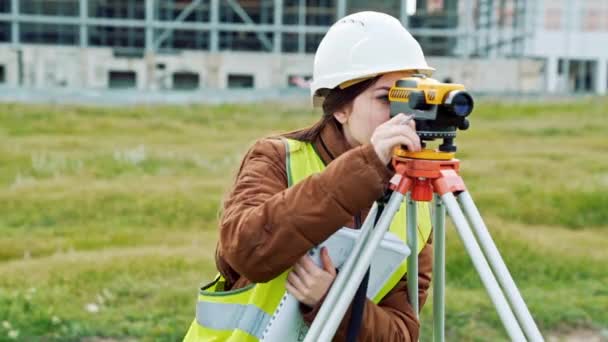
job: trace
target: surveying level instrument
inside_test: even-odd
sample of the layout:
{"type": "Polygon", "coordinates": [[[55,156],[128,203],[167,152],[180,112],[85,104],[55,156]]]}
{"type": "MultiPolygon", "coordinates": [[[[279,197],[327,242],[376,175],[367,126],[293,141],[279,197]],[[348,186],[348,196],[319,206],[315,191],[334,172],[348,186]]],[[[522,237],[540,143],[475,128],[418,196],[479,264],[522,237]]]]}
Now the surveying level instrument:
{"type": "Polygon", "coordinates": [[[469,129],[469,122],[466,118],[472,112],[474,105],[473,99],[462,84],[441,83],[423,75],[418,74],[398,80],[389,91],[390,113],[391,118],[400,113],[414,114],[417,133],[423,143],[437,139],[443,139],[443,143],[437,149],[443,152],[455,152],[457,148],[453,144],[457,129],[464,130],[469,129]]]}
{"type": "Polygon", "coordinates": [[[445,219],[446,209],[462,242],[494,305],[510,339],[514,341],[544,341],[481,216],[459,173],[460,161],[454,158],[455,147],[453,143],[457,129],[467,129],[469,125],[467,118],[473,108],[473,99],[460,84],[443,84],[416,74],[416,76],[398,80],[389,92],[392,116],[402,112],[415,114],[417,132],[423,142],[440,138],[444,140],[437,150],[426,149],[421,152],[410,152],[401,147],[395,149],[392,162],[395,173],[390,182],[390,193],[374,203],[361,228],[360,236],[348,258],[340,270],[304,340],[306,342],[324,342],[331,341],[367,271],[374,253],[390,225],[402,202],[406,200],[407,216],[407,243],[412,253],[408,256],[407,271],[408,296],[415,313],[419,312],[418,294],[417,213],[416,201],[434,202],[432,212],[434,250],[433,263],[433,341],[443,342],[445,338],[445,219]]]}

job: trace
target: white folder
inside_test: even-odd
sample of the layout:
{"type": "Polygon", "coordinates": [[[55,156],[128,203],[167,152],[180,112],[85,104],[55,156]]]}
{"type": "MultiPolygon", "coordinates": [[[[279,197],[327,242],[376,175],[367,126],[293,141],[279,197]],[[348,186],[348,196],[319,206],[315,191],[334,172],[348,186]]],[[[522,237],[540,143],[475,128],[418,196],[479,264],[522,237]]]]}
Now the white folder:
{"type": "MultiPolygon", "coordinates": [[[[263,334],[261,341],[270,342],[290,342],[303,341],[308,328],[300,313],[298,300],[286,291],[277,309],[274,313],[263,334]]],[[[373,298],[381,289],[383,285],[397,269],[400,264],[409,256],[410,250],[407,245],[391,232],[387,232],[381,242],[372,259],[367,294],[367,298],[373,298]]],[[[322,247],[327,247],[332,263],[339,269],[345,262],[359,237],[360,231],[344,227],[339,230],[318,246],[310,250],[309,254],[317,265],[321,266],[320,252],[322,247]]]]}

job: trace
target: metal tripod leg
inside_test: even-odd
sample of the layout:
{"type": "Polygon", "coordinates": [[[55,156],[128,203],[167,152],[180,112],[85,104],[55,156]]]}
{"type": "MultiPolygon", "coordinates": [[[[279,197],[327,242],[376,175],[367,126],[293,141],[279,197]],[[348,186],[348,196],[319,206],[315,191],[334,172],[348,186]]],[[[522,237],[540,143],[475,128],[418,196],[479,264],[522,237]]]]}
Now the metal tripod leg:
{"type": "Polygon", "coordinates": [[[433,220],[433,243],[434,247],[433,270],[433,319],[434,323],[433,330],[433,342],[441,342],[445,341],[445,208],[439,196],[435,193],[434,197],[433,220]]]}
{"type": "MultiPolygon", "coordinates": [[[[328,310],[332,310],[326,320],[321,320],[317,316],[305,338],[305,342],[327,342],[331,341],[349,306],[357,289],[369,266],[374,253],[388,229],[404,198],[403,194],[395,191],[391,196],[376,225],[358,255],[352,253],[347,261],[354,259],[353,263],[355,264],[350,274],[346,274],[341,271],[339,276],[345,277],[348,282],[343,282],[333,285],[321,308],[328,306],[328,310]],[[331,300],[336,304],[329,307],[327,301],[330,295],[332,296],[331,300]],[[336,296],[337,300],[332,297],[336,296]]],[[[368,214],[366,222],[375,220],[368,214]]]]}
{"type": "Polygon", "coordinates": [[[409,301],[417,318],[419,314],[418,277],[418,258],[417,247],[418,243],[417,216],[417,211],[416,202],[411,199],[411,192],[408,192],[407,197],[407,213],[406,217],[407,223],[406,229],[407,243],[411,251],[407,263],[407,275],[408,293],[409,301]]]}
{"type": "MultiPolygon", "coordinates": [[[[452,192],[446,193],[440,197],[435,194],[435,206],[433,216],[434,238],[434,269],[433,273],[434,317],[434,341],[445,341],[445,212],[446,208],[465,247],[488,293],[511,340],[519,342],[526,340],[520,324],[524,326],[528,339],[535,342],[543,339],[500,256],[470,195],[464,190],[458,198],[464,209],[460,208],[452,192]],[[520,322],[516,318],[499,285],[499,281],[504,288],[520,322]],[[476,234],[480,242],[476,240],[465,214],[473,225],[476,234]],[[487,254],[498,280],[498,282],[486,258],[487,254]]],[[[360,237],[328,294],[306,337],[305,342],[331,341],[371,261],[372,257],[405,197],[395,190],[375,226],[372,230],[377,210],[376,202],[363,225],[360,237]]],[[[413,307],[418,314],[418,278],[416,204],[410,197],[408,192],[407,205],[407,236],[408,244],[412,252],[408,258],[408,294],[413,307]]]]}
{"type": "Polygon", "coordinates": [[[457,196],[465,214],[471,223],[475,234],[479,243],[491,266],[517,318],[529,340],[535,342],[544,340],[530,313],[499,252],[491,237],[483,220],[474,202],[469,193],[466,191],[457,196]]]}
{"type": "Polygon", "coordinates": [[[468,253],[501,319],[506,330],[512,341],[527,341],[511,309],[500,288],[498,283],[491,270],[472,232],[470,227],[463,214],[453,194],[449,192],[441,196],[443,202],[468,253]]]}
{"type": "Polygon", "coordinates": [[[333,316],[333,309],[337,300],[341,295],[342,290],[349,278],[353,268],[358,259],[362,249],[366,244],[368,240],[374,224],[378,209],[378,205],[375,201],[361,228],[361,232],[353,250],[344,264],[329,291],[321,307],[307,333],[305,342],[314,342],[318,341],[318,337],[329,318],[333,316]]]}

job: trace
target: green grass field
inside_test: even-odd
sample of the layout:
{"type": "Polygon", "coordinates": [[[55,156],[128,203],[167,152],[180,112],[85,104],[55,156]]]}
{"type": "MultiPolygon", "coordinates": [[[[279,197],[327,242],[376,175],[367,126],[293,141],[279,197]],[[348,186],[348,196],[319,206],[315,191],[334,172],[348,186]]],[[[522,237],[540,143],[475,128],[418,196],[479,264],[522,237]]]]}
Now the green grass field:
{"type": "MultiPolygon", "coordinates": [[[[272,133],[294,129],[314,122],[319,113],[309,110],[305,105],[265,104],[208,106],[107,108],[0,104],[0,340],[36,341],[125,340],[168,341],[181,339],[192,319],[198,284],[213,276],[218,209],[232,182],[240,159],[255,139],[272,133]]],[[[481,103],[471,117],[471,130],[461,133],[457,140],[464,178],[533,314],[545,335],[562,336],[570,331],[583,329],[607,338],[608,320],[608,99],[592,98],[553,104],[515,104],[481,103]]],[[[447,244],[447,336],[449,341],[507,341],[507,336],[456,234],[450,229],[447,244]]],[[[430,301],[423,310],[423,341],[431,341],[432,318],[430,301]]]]}

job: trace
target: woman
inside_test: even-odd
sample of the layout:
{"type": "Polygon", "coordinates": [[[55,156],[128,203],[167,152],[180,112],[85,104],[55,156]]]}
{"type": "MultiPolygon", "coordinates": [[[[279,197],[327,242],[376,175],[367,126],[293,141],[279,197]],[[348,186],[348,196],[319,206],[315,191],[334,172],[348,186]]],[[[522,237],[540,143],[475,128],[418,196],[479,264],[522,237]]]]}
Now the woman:
{"type": "MultiPolygon", "coordinates": [[[[281,305],[280,300],[286,290],[300,301],[304,321],[311,323],[337,273],[326,250],[321,252],[322,266],[315,265],[305,253],[344,226],[354,228],[362,222],[373,202],[382,196],[392,175],[390,163],[394,147],[402,145],[415,152],[422,148],[413,123],[404,113],[389,119],[388,89],[399,79],[415,73],[429,74],[434,70],[427,65],[419,45],[394,17],[376,12],[360,12],[346,17],[334,24],[321,42],[316,53],[311,91],[315,102],[322,104],[324,115],[313,127],[286,134],[281,137],[262,139],[253,146],[243,160],[233,189],[224,206],[219,240],[216,253],[216,263],[221,276],[203,289],[197,309],[197,317],[184,340],[190,341],[219,340],[242,341],[256,341],[261,338],[272,313],[281,305]]],[[[419,331],[419,323],[408,300],[406,277],[402,271],[392,284],[385,284],[383,293],[365,303],[359,341],[417,341],[419,331]]],[[[430,281],[432,251],[430,237],[429,211],[419,210],[419,300],[421,307],[425,300],[430,281]]],[[[348,311],[334,339],[344,340],[350,314],[348,311]]],[[[403,206],[395,229],[405,230],[403,206]]]]}

